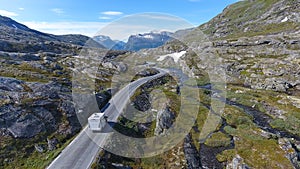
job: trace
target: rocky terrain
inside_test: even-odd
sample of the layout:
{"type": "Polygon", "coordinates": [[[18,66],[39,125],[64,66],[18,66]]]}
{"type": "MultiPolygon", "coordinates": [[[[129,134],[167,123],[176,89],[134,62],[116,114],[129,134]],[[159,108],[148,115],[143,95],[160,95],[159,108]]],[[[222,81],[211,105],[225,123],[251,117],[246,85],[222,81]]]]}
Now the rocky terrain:
{"type": "MultiPolygon", "coordinates": [[[[229,6],[224,11],[209,22],[198,27],[198,31],[204,31],[210,42],[198,45],[194,43],[196,40],[187,38],[187,43],[199,52],[204,50],[213,54],[222,60],[223,65],[219,66],[226,71],[227,90],[227,99],[233,102],[227,102],[223,116],[227,124],[222,132],[233,137],[234,143],[234,147],[224,151],[217,156],[217,161],[225,163],[226,168],[234,168],[238,166],[242,168],[261,168],[265,166],[273,168],[299,168],[299,150],[294,146],[299,140],[299,109],[293,100],[299,97],[299,74],[300,70],[299,59],[299,34],[300,30],[299,17],[299,9],[300,1],[243,1],[229,6]],[[249,132],[256,133],[252,136],[246,137],[242,134],[245,129],[249,132]],[[290,144],[289,148],[282,148],[282,139],[287,140],[286,144],[290,144]],[[291,134],[285,134],[278,131],[274,131],[273,128],[285,131],[291,134]],[[246,152],[245,147],[249,147],[250,151],[258,150],[258,152],[246,152]],[[250,116],[250,119],[243,121],[244,116],[250,116]],[[244,115],[235,113],[237,110],[244,113],[244,115]],[[285,157],[291,162],[285,162],[285,157]],[[235,118],[237,123],[232,125],[235,118]],[[235,101],[238,104],[230,104],[235,101]],[[257,127],[261,128],[257,133],[257,127]],[[249,127],[254,124],[255,127],[249,127]],[[250,122],[249,126],[246,121],[250,122]]],[[[194,71],[191,75],[202,77],[196,72],[203,72],[202,68],[209,67],[201,62],[202,56],[198,57],[189,57],[187,61],[194,71]]],[[[202,150],[200,144],[200,155],[202,150]]]]}
{"type": "MultiPolygon", "coordinates": [[[[42,33],[31,29],[6,17],[0,16],[0,24],[1,39],[0,46],[0,146],[0,168],[43,168],[51,162],[57,155],[81,129],[84,123],[79,117],[78,111],[81,112],[89,113],[89,100],[95,96],[99,107],[103,106],[111,96],[111,90],[108,89],[110,78],[114,72],[122,71],[126,70],[126,65],[116,62],[110,61],[115,57],[126,52],[108,51],[101,45],[85,36],[79,35],[63,35],[59,36],[42,33]],[[87,67],[81,67],[83,71],[92,68],[98,72],[98,79],[94,84],[97,89],[95,95],[82,95],[86,101],[79,105],[74,104],[72,93],[72,89],[76,88],[76,83],[72,85],[72,74],[75,66],[83,64],[87,67]],[[90,50],[99,55],[89,58],[80,52],[85,50],[90,50]],[[101,65],[91,65],[89,62],[93,60],[101,62],[101,65]],[[81,57],[77,56],[81,53],[81,57]]],[[[86,73],[90,76],[95,76],[91,73],[86,73]]]]}
{"type": "MultiPolygon", "coordinates": [[[[154,49],[146,49],[131,55],[135,58],[144,58],[137,61],[137,65],[147,65],[155,63],[159,67],[178,67],[191,78],[195,79],[197,83],[194,87],[199,88],[200,106],[198,117],[194,126],[182,144],[177,147],[182,148],[185,155],[185,165],[177,168],[286,168],[300,168],[299,139],[300,116],[299,101],[300,50],[299,35],[300,31],[299,12],[300,0],[270,0],[266,1],[258,0],[251,1],[241,1],[229,6],[220,14],[207,23],[186,32],[176,41],[167,42],[164,46],[154,49]],[[204,140],[199,138],[207,117],[214,112],[211,108],[211,99],[225,103],[225,107],[220,115],[219,124],[204,140]],[[222,71],[226,76],[226,90],[220,90],[218,84],[211,84],[209,76],[222,74],[222,71]],[[142,60],[149,60],[146,64],[142,60]],[[215,59],[212,61],[206,58],[215,59]]],[[[148,168],[152,165],[162,169],[169,163],[160,156],[156,156],[149,159],[153,163],[143,163],[143,160],[130,163],[130,159],[118,160],[116,164],[123,164],[129,168],[148,168]]],[[[169,121],[174,118],[164,110],[169,121]]],[[[158,121],[152,129],[156,129],[160,125],[158,121]]],[[[184,84],[190,85],[188,80],[184,84]]],[[[154,116],[159,118],[159,113],[154,116]]],[[[142,97],[148,98],[146,94],[142,97]]],[[[176,155],[180,156],[180,151],[176,155]]],[[[145,105],[144,101],[141,105],[145,105]]]]}
{"type": "MultiPolygon", "coordinates": [[[[300,20],[300,0],[250,0],[238,2],[225,8],[223,12],[208,22],[196,28],[178,32],[177,40],[173,40],[156,45],[161,47],[150,49],[142,49],[144,44],[140,40],[138,48],[126,48],[138,52],[110,51],[103,49],[92,41],[90,46],[81,46],[84,38],[76,35],[60,36],[49,35],[32,30],[5,17],[1,17],[0,70],[0,168],[44,168],[69,142],[81,128],[81,121],[76,112],[88,112],[79,116],[89,116],[89,110],[91,95],[85,95],[78,84],[84,80],[90,88],[94,88],[99,108],[103,106],[114,91],[123,85],[110,85],[114,81],[126,82],[157,73],[156,69],[148,69],[153,66],[167,68],[174,73],[143,85],[131,98],[132,102],[124,112],[115,127],[120,133],[135,137],[149,137],[165,134],[178,117],[182,92],[186,86],[198,90],[198,98],[187,98],[199,105],[197,117],[188,135],[172,149],[162,154],[148,158],[127,158],[101,151],[97,161],[93,164],[93,168],[217,168],[285,168],[300,168],[300,77],[300,20]],[[82,105],[73,105],[72,94],[81,91],[82,105]],[[217,125],[206,129],[206,120],[213,116],[217,125]],[[224,76],[226,83],[225,87],[213,80],[224,76]],[[27,41],[31,43],[18,42],[24,36],[32,38],[27,41]],[[82,74],[79,79],[71,79],[72,73],[82,74]],[[216,104],[225,106],[221,113],[215,108],[216,104]],[[133,73],[133,77],[123,75],[124,72],[133,73]],[[147,122],[134,122],[137,118],[147,122]],[[95,83],[90,82],[88,77],[95,79],[95,83]],[[207,133],[203,139],[202,133],[207,133]]],[[[150,38],[151,34],[143,34],[132,37],[132,40],[150,38]]],[[[189,111],[185,111],[183,115],[189,117],[189,111]]]]}

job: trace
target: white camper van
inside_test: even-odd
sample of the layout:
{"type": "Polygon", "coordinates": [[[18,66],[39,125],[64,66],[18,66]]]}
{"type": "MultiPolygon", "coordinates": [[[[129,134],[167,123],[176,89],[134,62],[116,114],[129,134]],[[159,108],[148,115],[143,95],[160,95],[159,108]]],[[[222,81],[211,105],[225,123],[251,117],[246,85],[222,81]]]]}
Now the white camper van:
{"type": "Polygon", "coordinates": [[[106,125],[106,121],[104,113],[95,113],[91,115],[88,119],[89,128],[93,131],[101,131],[104,127],[106,125]]]}

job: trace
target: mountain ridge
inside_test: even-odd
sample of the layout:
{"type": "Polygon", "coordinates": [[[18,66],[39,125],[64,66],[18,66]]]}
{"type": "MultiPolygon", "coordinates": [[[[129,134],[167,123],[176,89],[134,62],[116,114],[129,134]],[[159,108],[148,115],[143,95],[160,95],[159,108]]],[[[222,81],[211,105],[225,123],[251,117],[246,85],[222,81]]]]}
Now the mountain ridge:
{"type": "Polygon", "coordinates": [[[77,34],[61,35],[54,35],[41,32],[30,28],[10,18],[0,15],[0,46],[4,51],[15,52],[19,50],[19,52],[23,51],[24,52],[31,52],[41,50],[46,50],[48,47],[50,51],[51,49],[50,41],[51,42],[57,45],[73,48],[72,45],[81,46],[100,48],[105,48],[105,47],[93,40],[86,36],[77,34]],[[33,44],[32,50],[22,46],[26,44],[28,45],[33,44]]]}
{"type": "Polygon", "coordinates": [[[252,36],[261,35],[274,34],[282,32],[295,32],[295,30],[299,30],[300,28],[298,24],[296,24],[300,22],[300,0],[285,0],[287,1],[279,0],[251,0],[247,1],[240,1],[231,5],[227,6],[222,12],[208,22],[201,25],[198,28],[204,31],[208,35],[214,38],[234,38],[242,36],[252,36]]]}

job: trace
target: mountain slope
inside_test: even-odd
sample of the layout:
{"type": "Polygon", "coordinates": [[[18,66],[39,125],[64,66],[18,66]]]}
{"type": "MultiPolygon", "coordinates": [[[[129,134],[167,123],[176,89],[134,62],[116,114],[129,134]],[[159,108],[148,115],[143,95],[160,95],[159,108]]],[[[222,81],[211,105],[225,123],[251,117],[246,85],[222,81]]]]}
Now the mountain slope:
{"type": "Polygon", "coordinates": [[[200,26],[187,37],[187,43],[191,43],[200,39],[199,33],[197,40],[197,31],[205,33],[212,43],[209,48],[210,52],[214,52],[216,56],[224,59],[224,63],[228,64],[228,81],[234,83],[241,83],[256,89],[269,89],[279,91],[297,90],[300,85],[298,72],[300,71],[299,65],[300,33],[300,0],[266,0],[268,1],[257,0],[253,1],[241,1],[229,6],[220,14],[207,23],[200,26]]]}
{"type": "Polygon", "coordinates": [[[126,43],[121,41],[113,40],[108,36],[100,35],[96,36],[94,36],[93,39],[94,40],[99,43],[103,45],[105,47],[109,49],[119,50],[123,50],[126,43]]]}
{"type": "MultiPolygon", "coordinates": [[[[267,166],[271,168],[300,168],[299,153],[300,149],[294,146],[299,144],[300,113],[300,73],[300,0],[244,0],[229,6],[220,14],[207,23],[201,25],[184,38],[191,50],[195,51],[198,55],[188,55],[184,61],[191,70],[190,74],[200,80],[201,84],[210,83],[209,79],[203,82],[205,72],[212,70],[216,75],[220,72],[226,72],[226,86],[227,102],[222,116],[227,124],[224,132],[234,138],[234,148],[213,154],[207,152],[214,152],[215,148],[199,149],[200,154],[212,157],[216,163],[225,162],[228,169],[234,165],[247,166],[251,168],[263,168],[267,166]],[[273,130],[281,130],[288,134],[279,134],[273,130]],[[247,116],[251,117],[248,122],[239,120],[243,119],[247,116]],[[263,133],[276,135],[277,137],[267,136],[263,133]],[[218,65],[214,65],[214,61],[219,61],[218,65]],[[206,58],[211,58],[207,63],[206,58]],[[234,161],[240,161],[239,165],[234,161]],[[261,128],[258,130],[254,127],[261,128]]],[[[201,164],[210,168],[216,167],[203,158],[201,164]]],[[[219,138],[210,137],[217,143],[219,138]]],[[[198,141],[196,136],[195,141],[198,141]]]]}
{"type": "Polygon", "coordinates": [[[143,34],[133,35],[129,37],[128,41],[125,46],[125,50],[137,51],[141,49],[150,48],[155,48],[164,45],[167,41],[171,40],[172,33],[168,32],[162,32],[158,33],[152,32],[151,33],[147,33],[143,34]]]}
{"type": "Polygon", "coordinates": [[[85,46],[99,48],[103,48],[105,47],[86,36],[80,35],[55,35],[43,33],[29,28],[28,27],[13,20],[7,17],[0,16],[0,48],[2,51],[17,52],[32,52],[40,50],[50,51],[54,48],[53,46],[64,48],[72,48],[71,44],[72,45],[85,46]]]}
{"type": "MultiPolygon", "coordinates": [[[[195,123],[184,143],[177,145],[185,151],[186,168],[295,168],[299,168],[300,164],[299,154],[300,150],[300,101],[300,67],[299,0],[244,0],[229,6],[220,14],[207,23],[187,32],[187,35],[180,38],[184,44],[177,41],[172,41],[158,48],[143,50],[131,55],[136,65],[150,65],[142,59],[156,63],[158,67],[170,67],[174,69],[179,67],[192,78],[196,80],[199,90],[200,109],[195,123]],[[226,86],[223,92],[219,90],[223,87],[219,83],[211,84],[210,78],[215,79],[224,75],[226,79],[226,86]],[[210,134],[207,138],[202,140],[199,136],[204,129],[205,121],[212,127],[208,129],[210,134]],[[214,119],[220,123],[216,126],[205,118],[215,115],[221,118],[214,119]],[[170,55],[185,51],[186,53],[176,61],[170,55]],[[217,112],[222,103],[226,104],[224,109],[217,112]],[[216,106],[211,100],[216,100],[216,106]],[[168,56],[163,59],[159,56],[168,56]]],[[[175,159],[179,153],[174,153],[169,156],[166,152],[164,155],[152,157],[151,162],[146,164],[133,159],[129,162],[124,159],[120,162],[120,157],[112,155],[108,161],[112,163],[121,163],[125,166],[146,168],[155,165],[163,165],[172,163],[171,159],[175,159]],[[163,159],[166,155],[170,159],[163,159]]],[[[105,155],[100,158],[99,166],[104,165],[105,155]]],[[[154,129],[150,127],[147,129],[137,131],[146,133],[154,129]]]]}
{"type": "Polygon", "coordinates": [[[231,5],[224,9],[224,11],[220,14],[207,23],[200,26],[199,28],[209,35],[215,38],[235,37],[274,34],[282,32],[294,32],[299,29],[300,15],[300,0],[288,0],[284,1],[280,0],[248,0],[246,1],[241,1],[231,5]]]}

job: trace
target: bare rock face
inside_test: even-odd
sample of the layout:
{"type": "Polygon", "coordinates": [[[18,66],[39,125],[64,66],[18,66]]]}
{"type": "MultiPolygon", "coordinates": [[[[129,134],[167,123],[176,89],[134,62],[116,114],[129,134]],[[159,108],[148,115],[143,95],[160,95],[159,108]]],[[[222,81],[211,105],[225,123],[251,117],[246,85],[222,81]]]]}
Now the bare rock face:
{"type": "Polygon", "coordinates": [[[43,121],[48,129],[53,130],[57,129],[57,123],[52,113],[48,110],[43,107],[35,107],[37,108],[33,108],[33,111],[36,117],[37,117],[43,121]]]}
{"type": "Polygon", "coordinates": [[[163,110],[158,111],[157,118],[156,122],[155,135],[159,135],[164,134],[165,130],[170,128],[172,125],[175,119],[175,114],[171,111],[169,107],[168,106],[163,110]]]}
{"type": "Polygon", "coordinates": [[[24,85],[24,82],[13,78],[1,77],[0,78],[0,89],[7,91],[24,91],[24,89],[22,85],[24,85]]]}
{"type": "Polygon", "coordinates": [[[136,97],[133,101],[134,103],[134,105],[136,109],[144,112],[150,109],[151,107],[150,97],[149,94],[145,93],[143,93],[137,96],[136,97]]]}
{"type": "Polygon", "coordinates": [[[71,95],[69,94],[69,90],[64,87],[60,84],[56,82],[42,83],[34,82],[36,83],[28,83],[17,79],[0,77],[0,92],[1,90],[0,98],[5,101],[0,103],[0,129],[3,131],[7,131],[15,138],[31,138],[42,133],[47,132],[52,133],[62,126],[66,126],[69,130],[68,134],[74,134],[80,130],[81,126],[77,119],[71,95]],[[67,120],[62,121],[63,117],[67,120]]]}
{"type": "Polygon", "coordinates": [[[155,48],[161,46],[167,42],[168,41],[172,39],[171,37],[172,33],[168,32],[164,32],[158,33],[150,32],[152,33],[148,33],[135,35],[130,36],[124,48],[125,50],[136,51],[147,48],[155,48]]]}
{"type": "Polygon", "coordinates": [[[243,158],[242,158],[238,155],[236,155],[232,160],[231,162],[227,164],[226,169],[250,169],[250,167],[245,164],[243,158]]]}
{"type": "Polygon", "coordinates": [[[45,131],[45,125],[36,117],[30,114],[28,114],[26,115],[21,117],[17,119],[17,121],[11,125],[8,129],[15,138],[29,138],[34,136],[40,133],[41,132],[45,131]]]}
{"type": "Polygon", "coordinates": [[[285,117],[283,115],[287,113],[282,110],[268,104],[264,101],[262,101],[262,104],[267,113],[268,114],[276,118],[281,118],[285,117]]]}
{"type": "Polygon", "coordinates": [[[279,138],[278,141],[278,143],[282,150],[284,150],[286,154],[285,153],[286,158],[288,158],[295,167],[298,168],[300,167],[297,160],[298,160],[298,154],[294,148],[293,147],[290,141],[286,138],[279,138]]]}
{"type": "Polygon", "coordinates": [[[114,69],[120,72],[123,72],[127,70],[127,66],[122,62],[104,62],[103,64],[102,62],[102,66],[109,69],[114,69]]]}
{"type": "Polygon", "coordinates": [[[185,158],[187,162],[187,168],[190,169],[197,169],[202,168],[201,166],[200,157],[198,152],[196,148],[193,144],[193,142],[190,135],[187,135],[184,140],[184,150],[185,158]]]}

